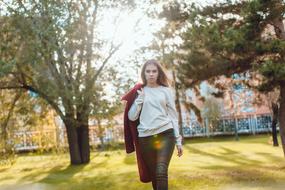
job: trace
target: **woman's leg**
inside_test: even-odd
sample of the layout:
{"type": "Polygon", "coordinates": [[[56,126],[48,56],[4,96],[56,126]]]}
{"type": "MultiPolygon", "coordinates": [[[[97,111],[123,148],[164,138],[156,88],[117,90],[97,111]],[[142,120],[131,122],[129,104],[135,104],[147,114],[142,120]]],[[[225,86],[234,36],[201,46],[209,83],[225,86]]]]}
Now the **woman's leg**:
{"type": "Polygon", "coordinates": [[[145,162],[148,169],[149,170],[152,181],[153,190],[156,190],[156,156],[156,151],[153,145],[153,136],[149,136],[151,137],[139,137],[139,145],[141,149],[142,155],[142,157],[144,161],[145,162]]]}
{"type": "Polygon", "coordinates": [[[173,152],[175,145],[175,139],[173,131],[173,129],[171,129],[159,134],[157,137],[157,143],[156,172],[156,190],[168,190],[168,168],[173,152]]]}

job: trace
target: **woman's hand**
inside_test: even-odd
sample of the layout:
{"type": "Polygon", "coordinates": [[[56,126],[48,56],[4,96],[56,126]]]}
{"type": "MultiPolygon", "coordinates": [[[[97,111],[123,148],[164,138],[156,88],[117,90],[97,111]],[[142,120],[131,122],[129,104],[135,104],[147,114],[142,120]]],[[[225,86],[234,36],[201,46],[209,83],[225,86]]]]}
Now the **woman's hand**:
{"type": "Polygon", "coordinates": [[[180,157],[183,155],[183,149],[182,145],[176,145],[177,151],[177,153],[178,151],[177,156],[180,157]]]}
{"type": "Polygon", "coordinates": [[[142,104],[144,101],[145,93],[144,95],[143,87],[141,90],[137,90],[138,96],[136,100],[135,100],[137,104],[142,104]]]}
{"type": "Polygon", "coordinates": [[[144,96],[144,92],[142,87],[141,90],[137,90],[137,91],[139,95],[140,96],[144,96]]]}

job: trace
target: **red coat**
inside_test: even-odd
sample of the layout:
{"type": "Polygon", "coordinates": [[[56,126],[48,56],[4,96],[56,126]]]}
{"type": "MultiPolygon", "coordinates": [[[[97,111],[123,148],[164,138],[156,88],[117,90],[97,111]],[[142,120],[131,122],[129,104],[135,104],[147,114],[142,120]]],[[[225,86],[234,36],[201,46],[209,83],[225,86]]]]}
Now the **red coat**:
{"type": "Polygon", "coordinates": [[[124,135],[126,152],[129,153],[136,151],[137,164],[138,166],[139,174],[141,182],[142,182],[146,183],[151,181],[150,175],[146,166],[142,158],[140,147],[138,145],[138,136],[137,127],[139,123],[139,119],[132,121],[128,119],[128,112],[131,106],[136,98],[137,94],[137,90],[142,88],[142,84],[138,83],[127,93],[121,98],[121,100],[125,100],[127,101],[124,113],[124,135]]]}

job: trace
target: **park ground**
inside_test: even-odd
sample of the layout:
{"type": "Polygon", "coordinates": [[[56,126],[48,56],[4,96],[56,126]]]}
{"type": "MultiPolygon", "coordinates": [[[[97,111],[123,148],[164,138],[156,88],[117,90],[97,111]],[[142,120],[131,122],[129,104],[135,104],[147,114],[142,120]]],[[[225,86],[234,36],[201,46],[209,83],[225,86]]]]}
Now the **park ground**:
{"type": "MultiPolygon", "coordinates": [[[[169,190],[280,190],[285,188],[285,160],[281,146],[279,147],[272,147],[270,134],[265,134],[253,136],[242,136],[239,141],[235,141],[233,137],[221,137],[197,139],[189,139],[185,140],[184,149],[184,155],[179,158],[174,153],[169,169],[169,190]]],[[[134,154],[128,154],[122,149],[107,151],[93,151],[91,155],[91,162],[83,166],[70,166],[68,154],[54,154],[50,153],[46,154],[27,153],[18,155],[15,163],[11,166],[0,166],[0,189],[11,190],[18,189],[23,190],[27,189],[44,190],[83,190],[152,190],[150,183],[145,184],[140,182],[138,176],[136,163],[134,154]]]]}

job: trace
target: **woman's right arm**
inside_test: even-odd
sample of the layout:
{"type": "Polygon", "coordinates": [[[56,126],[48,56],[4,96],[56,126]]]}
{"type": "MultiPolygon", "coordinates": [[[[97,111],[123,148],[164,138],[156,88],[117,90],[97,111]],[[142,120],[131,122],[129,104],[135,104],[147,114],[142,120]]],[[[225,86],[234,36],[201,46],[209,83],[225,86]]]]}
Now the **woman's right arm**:
{"type": "Polygon", "coordinates": [[[134,121],[137,119],[138,119],[138,118],[140,114],[140,112],[142,108],[144,96],[140,94],[133,103],[128,113],[128,116],[129,120],[134,121]]]}

